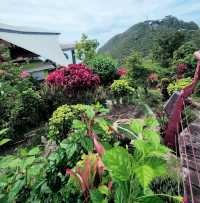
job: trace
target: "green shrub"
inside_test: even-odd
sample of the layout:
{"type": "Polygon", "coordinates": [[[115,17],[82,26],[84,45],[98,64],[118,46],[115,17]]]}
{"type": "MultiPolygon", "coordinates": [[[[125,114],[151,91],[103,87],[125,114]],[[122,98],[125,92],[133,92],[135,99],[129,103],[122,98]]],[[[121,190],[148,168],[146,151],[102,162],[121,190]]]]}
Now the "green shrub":
{"type": "Polygon", "coordinates": [[[147,95],[145,95],[145,99],[144,100],[146,103],[147,104],[152,108],[157,108],[161,103],[161,97],[162,99],[160,92],[161,91],[155,90],[149,90],[147,95]]]}
{"type": "Polygon", "coordinates": [[[43,102],[39,94],[33,90],[32,89],[28,89],[28,90],[22,92],[19,96],[14,107],[11,111],[11,114],[9,123],[11,128],[15,133],[19,134],[27,131],[29,129],[38,126],[40,122],[42,119],[43,111],[42,113],[43,106],[43,102]]]}
{"type": "Polygon", "coordinates": [[[179,91],[183,89],[185,87],[192,83],[192,79],[190,78],[185,78],[183,79],[177,80],[176,82],[170,83],[168,87],[167,88],[169,94],[172,95],[175,91],[179,91]]]}
{"type": "Polygon", "coordinates": [[[173,62],[175,65],[182,64],[186,64],[187,66],[187,68],[184,74],[186,78],[187,77],[193,77],[195,70],[197,62],[193,54],[198,48],[194,43],[190,42],[186,42],[186,43],[182,45],[179,49],[174,52],[173,61],[173,62]]]}
{"type": "Polygon", "coordinates": [[[127,95],[131,94],[132,89],[129,85],[128,81],[124,80],[115,80],[111,86],[111,90],[114,95],[114,96],[119,97],[127,96],[127,95]]]}
{"type": "Polygon", "coordinates": [[[197,120],[197,115],[195,113],[191,108],[192,107],[186,107],[182,114],[183,126],[183,128],[185,128],[189,125],[187,124],[190,123],[194,121],[196,118],[197,120]]]}
{"type": "MultiPolygon", "coordinates": [[[[157,176],[162,177],[169,174],[167,158],[171,150],[161,144],[161,140],[157,129],[158,123],[154,118],[150,117],[143,119],[132,119],[125,127],[116,122],[112,124],[103,117],[107,111],[98,104],[94,106],[84,106],[80,105],[74,106],[66,106],[78,113],[83,106],[86,110],[81,120],[74,120],[71,132],[68,137],[61,142],[57,149],[46,158],[40,150],[40,148],[36,147],[29,151],[23,149],[15,155],[0,156],[0,202],[56,202],[66,203],[71,202],[76,203],[85,202],[89,203],[100,202],[161,202],[161,197],[169,197],[169,194],[160,194],[149,193],[151,183],[157,176]],[[123,130],[118,133],[119,129],[123,130]]],[[[171,198],[180,203],[182,198],[175,196],[171,198]]],[[[69,110],[68,108],[65,113],[68,114],[69,110]]]]}
{"type": "Polygon", "coordinates": [[[151,73],[149,69],[145,67],[144,68],[143,60],[142,56],[138,53],[134,51],[126,58],[125,62],[126,66],[128,69],[128,73],[127,75],[131,86],[138,88],[140,86],[146,88],[147,84],[147,79],[150,73],[151,73]]]}
{"type": "MultiPolygon", "coordinates": [[[[20,75],[21,71],[20,67],[18,67],[11,63],[7,63],[5,64],[1,64],[0,67],[0,116],[1,114],[0,121],[0,129],[9,127],[9,123],[11,126],[13,121],[11,117],[14,113],[13,112],[17,105],[19,105],[22,92],[27,90],[30,88],[35,88],[32,82],[30,77],[24,78],[23,79],[20,75]]],[[[11,131],[15,132],[14,131],[10,129],[9,131],[10,133],[11,135],[11,131]]],[[[23,126],[23,130],[26,126],[23,126]]]]}
{"type": "Polygon", "coordinates": [[[161,93],[163,97],[163,99],[165,102],[168,98],[169,100],[169,94],[167,88],[170,83],[170,80],[167,78],[162,78],[161,81],[161,93]]]}
{"type": "Polygon", "coordinates": [[[200,94],[200,82],[198,82],[198,83],[195,90],[195,96],[198,96],[199,98],[200,94]]]}
{"type": "Polygon", "coordinates": [[[108,85],[110,83],[115,79],[116,75],[117,65],[116,61],[111,58],[112,57],[101,55],[96,55],[95,57],[88,61],[88,66],[92,69],[94,73],[100,76],[101,84],[106,85],[108,85]]]}
{"type": "Polygon", "coordinates": [[[85,106],[85,105],[78,104],[76,105],[67,105],[67,104],[59,107],[54,111],[52,116],[49,120],[49,125],[48,136],[49,138],[57,141],[58,142],[62,140],[67,137],[67,135],[70,130],[74,119],[77,119],[81,117],[81,113],[84,112],[85,106]]]}

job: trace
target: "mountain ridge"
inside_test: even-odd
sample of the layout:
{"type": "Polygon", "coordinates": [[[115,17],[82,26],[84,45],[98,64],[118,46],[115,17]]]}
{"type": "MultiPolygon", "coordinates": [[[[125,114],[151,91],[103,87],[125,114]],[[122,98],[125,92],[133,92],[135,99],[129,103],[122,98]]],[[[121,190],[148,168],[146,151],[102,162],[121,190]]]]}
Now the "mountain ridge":
{"type": "MultiPolygon", "coordinates": [[[[198,35],[200,38],[200,31],[199,27],[194,21],[186,22],[175,17],[170,15],[160,20],[149,20],[135,24],[129,28],[124,32],[118,34],[113,37],[107,42],[99,49],[99,53],[105,53],[110,55],[114,58],[121,60],[128,55],[129,55],[132,50],[140,51],[144,56],[148,55],[151,51],[153,47],[154,43],[156,39],[164,34],[174,32],[180,31],[185,33],[186,37],[186,41],[192,40],[194,35],[198,35]]],[[[200,46],[200,40],[197,45],[200,46]]]]}

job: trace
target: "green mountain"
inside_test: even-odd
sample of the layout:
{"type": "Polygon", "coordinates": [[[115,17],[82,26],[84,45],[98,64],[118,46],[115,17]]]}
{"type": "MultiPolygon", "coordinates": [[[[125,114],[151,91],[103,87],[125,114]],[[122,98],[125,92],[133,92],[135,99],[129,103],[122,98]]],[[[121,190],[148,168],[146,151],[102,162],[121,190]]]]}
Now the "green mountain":
{"type": "Polygon", "coordinates": [[[117,59],[121,60],[125,57],[130,54],[131,51],[136,50],[140,52],[145,56],[149,54],[155,44],[155,41],[161,36],[167,33],[180,31],[185,33],[185,41],[192,41],[200,47],[200,31],[199,27],[196,23],[192,22],[185,22],[176,18],[172,16],[167,16],[161,20],[150,20],[139,23],[134,25],[124,32],[115,36],[108,41],[104,46],[99,49],[99,53],[106,53],[117,59]]]}

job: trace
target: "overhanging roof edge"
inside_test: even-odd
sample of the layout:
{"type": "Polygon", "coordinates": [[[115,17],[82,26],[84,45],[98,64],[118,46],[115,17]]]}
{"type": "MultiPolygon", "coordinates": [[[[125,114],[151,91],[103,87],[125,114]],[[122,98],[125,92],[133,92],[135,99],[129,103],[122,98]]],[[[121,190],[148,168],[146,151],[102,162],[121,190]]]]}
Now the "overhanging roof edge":
{"type": "Polygon", "coordinates": [[[10,33],[25,34],[29,34],[44,35],[60,35],[60,33],[56,32],[46,32],[42,31],[44,32],[29,31],[14,30],[8,29],[0,28],[0,32],[10,33]]]}

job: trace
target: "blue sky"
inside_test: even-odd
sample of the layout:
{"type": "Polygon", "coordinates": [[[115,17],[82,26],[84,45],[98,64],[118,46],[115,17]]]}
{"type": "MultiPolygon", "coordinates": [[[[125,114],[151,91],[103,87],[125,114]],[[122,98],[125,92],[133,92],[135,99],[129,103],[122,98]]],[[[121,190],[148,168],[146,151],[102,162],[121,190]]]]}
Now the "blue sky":
{"type": "Polygon", "coordinates": [[[45,29],[58,31],[62,33],[61,38],[61,42],[72,42],[80,39],[81,33],[85,33],[89,35],[90,38],[95,38],[99,40],[102,45],[104,43],[114,35],[122,32],[134,24],[141,21],[153,19],[160,19],[167,15],[173,15],[187,21],[194,21],[200,25],[200,0],[2,0],[0,7],[0,22],[3,23],[14,25],[45,28],[45,29]]]}

